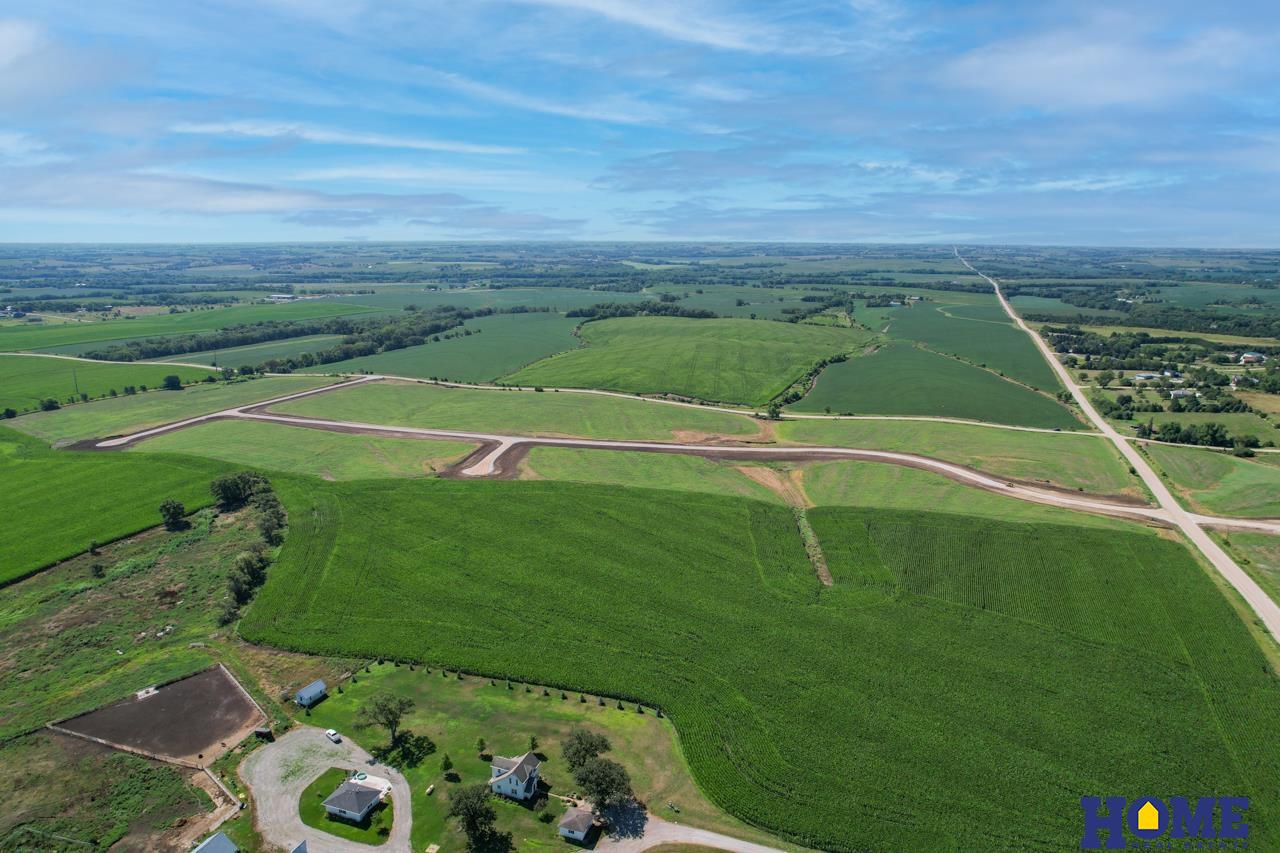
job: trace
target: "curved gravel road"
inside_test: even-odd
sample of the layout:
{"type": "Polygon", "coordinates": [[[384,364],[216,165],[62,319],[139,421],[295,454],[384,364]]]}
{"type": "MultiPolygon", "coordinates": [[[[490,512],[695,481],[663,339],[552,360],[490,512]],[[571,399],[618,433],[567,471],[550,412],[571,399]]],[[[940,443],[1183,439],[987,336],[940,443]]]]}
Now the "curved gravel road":
{"type": "Polygon", "coordinates": [[[354,851],[385,851],[389,853],[409,853],[412,818],[408,783],[398,771],[378,763],[364,750],[345,737],[340,745],[330,742],[320,728],[300,725],[273,742],[257,749],[242,763],[240,774],[252,793],[255,810],[255,825],[268,845],[290,850],[305,838],[309,853],[350,853],[354,851]],[[391,780],[395,812],[391,835],[386,843],[375,847],[345,840],[305,825],[299,817],[298,807],[302,792],[319,774],[331,767],[363,770],[391,780]]]}

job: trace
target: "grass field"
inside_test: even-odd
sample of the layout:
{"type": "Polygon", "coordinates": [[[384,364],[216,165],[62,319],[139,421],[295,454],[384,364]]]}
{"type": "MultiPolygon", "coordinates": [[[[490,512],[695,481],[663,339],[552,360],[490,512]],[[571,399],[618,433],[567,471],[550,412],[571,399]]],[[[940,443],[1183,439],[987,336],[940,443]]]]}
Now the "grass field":
{"type": "Polygon", "coordinates": [[[309,475],[331,480],[427,476],[465,457],[476,445],[465,442],[385,438],[324,431],[265,422],[215,421],[158,436],[130,447],[129,453],[178,453],[207,457],[254,468],[309,475]]]}
{"type": "Polygon", "coordinates": [[[808,463],[802,471],[801,482],[810,501],[817,506],[838,506],[906,510],[929,507],[931,511],[960,514],[1006,521],[1068,525],[1133,531],[1133,523],[1103,516],[1086,514],[1032,503],[966,486],[935,473],[905,467],[858,461],[808,463]]]}
{"type": "Polygon", "coordinates": [[[1238,458],[1222,452],[1150,443],[1141,445],[1142,449],[1164,475],[1180,499],[1193,510],[1209,514],[1243,517],[1280,517],[1280,461],[1271,454],[1261,454],[1253,459],[1238,458]]]}
{"type": "Polygon", "coordinates": [[[408,305],[427,307],[453,306],[471,308],[508,308],[520,306],[542,308],[561,313],[576,308],[582,308],[606,302],[636,302],[650,300],[652,296],[638,293],[597,291],[577,288],[544,287],[484,288],[458,288],[428,291],[412,286],[386,287],[373,294],[362,294],[337,298],[335,302],[399,310],[408,305]]]}
{"type": "Polygon", "coordinates": [[[353,387],[281,404],[273,410],[291,414],[392,425],[529,435],[566,436],[597,438],[670,440],[708,435],[749,436],[760,431],[755,421],[746,416],[609,396],[577,393],[499,391],[450,388],[414,383],[381,382],[353,387]]]}
{"type": "Polygon", "coordinates": [[[762,405],[781,393],[823,357],[854,350],[869,338],[866,333],[845,329],[737,319],[698,320],[662,317],[640,317],[607,320],[585,324],[578,334],[589,346],[545,359],[507,377],[514,384],[608,389],[636,393],[671,393],[712,401],[762,405]]]}
{"type": "MultiPolygon", "coordinates": [[[[637,714],[633,705],[619,711],[613,701],[601,706],[597,698],[551,691],[514,684],[509,691],[505,682],[479,678],[457,679],[455,674],[385,663],[358,674],[358,683],[347,683],[342,694],[332,696],[316,707],[308,723],[336,729],[371,749],[384,745],[384,731],[356,726],[357,707],[371,695],[384,690],[413,699],[416,706],[404,723],[411,735],[429,737],[436,749],[412,767],[401,764],[413,794],[412,849],[423,850],[431,843],[440,843],[443,853],[465,850],[465,838],[446,817],[449,793],[455,788],[489,779],[491,767],[476,750],[477,738],[485,738],[488,753],[507,756],[524,754],[531,734],[539,739],[538,753],[547,756],[540,773],[555,794],[568,794],[574,783],[560,756],[563,739],[577,725],[606,735],[612,745],[608,756],[626,766],[637,794],[659,812],[674,816],[664,805],[673,801],[680,809],[678,821],[768,843],[768,839],[715,808],[697,788],[679,751],[671,721],[652,714],[637,714]],[[446,779],[439,766],[444,754],[450,755],[456,779],[446,779]],[[434,783],[436,791],[428,797],[425,789],[434,783]]],[[[556,823],[539,821],[542,812],[495,800],[499,831],[512,833],[516,850],[557,844],[556,823]]],[[[565,809],[552,797],[545,810],[557,820],[565,809]]]]}
{"type": "Polygon", "coordinates": [[[49,412],[32,413],[8,422],[9,426],[56,446],[90,438],[124,434],[196,416],[310,389],[338,381],[330,377],[289,376],[285,377],[264,377],[230,383],[201,384],[176,392],[155,391],[91,402],[49,412]]]}
{"type": "Polygon", "coordinates": [[[528,478],[702,492],[750,498],[771,502],[779,501],[778,496],[739,471],[736,467],[747,463],[712,460],[694,456],[637,452],[598,451],[551,447],[536,447],[531,449],[523,465],[522,477],[528,478]]]}
{"type": "Polygon", "coordinates": [[[475,334],[325,365],[325,371],[382,373],[422,378],[437,378],[468,382],[483,382],[493,380],[549,355],[580,346],[572,331],[581,320],[550,313],[498,314],[469,321],[463,326],[475,334]]]}
{"type": "Polygon", "coordinates": [[[1233,531],[1228,534],[1219,532],[1212,534],[1222,545],[1228,549],[1241,565],[1273,599],[1280,600],[1280,537],[1270,534],[1233,531]]]}
{"type": "Polygon", "coordinates": [[[21,412],[37,409],[42,398],[52,398],[64,403],[82,393],[94,398],[104,396],[112,389],[122,392],[126,385],[159,388],[167,375],[178,375],[184,383],[198,382],[213,373],[207,369],[135,363],[125,364],[80,361],[32,356],[6,356],[0,357],[0,408],[12,407],[21,412]]]}
{"type": "Polygon", "coordinates": [[[330,317],[373,311],[371,307],[328,300],[316,300],[277,305],[264,304],[193,310],[175,314],[155,314],[136,318],[63,324],[47,327],[0,328],[0,351],[35,350],[72,354],[102,348],[107,342],[205,332],[240,324],[271,320],[297,320],[330,317]]]}
{"type": "Polygon", "coordinates": [[[392,802],[389,798],[374,808],[362,823],[358,824],[330,817],[322,803],[350,775],[343,768],[329,768],[307,786],[301,795],[298,808],[299,816],[304,824],[343,839],[373,846],[384,844],[390,833],[394,818],[392,802]]]}
{"type": "Polygon", "coordinates": [[[223,349],[167,357],[168,360],[206,364],[237,368],[243,365],[257,366],[270,359],[284,358],[306,352],[316,352],[333,347],[343,340],[343,335],[311,335],[223,349]]]}
{"type": "MultiPolygon", "coordinates": [[[[1280,434],[1277,430],[1278,425],[1276,421],[1262,418],[1257,414],[1248,412],[1232,413],[1186,412],[1179,413],[1163,411],[1164,412],[1135,412],[1133,421],[1112,420],[1113,425],[1123,434],[1132,435],[1136,434],[1136,426],[1140,423],[1152,422],[1156,428],[1167,422],[1177,422],[1185,426],[1214,422],[1224,425],[1231,436],[1253,436],[1263,443],[1280,441],[1280,434]]],[[[1116,392],[1105,392],[1114,396],[1116,392]]]]}
{"type": "Polygon", "coordinates": [[[788,507],[711,495],[560,483],[418,481],[278,484],[290,510],[291,538],[240,629],[248,639],[318,652],[406,657],[495,676],[641,701],[669,713],[697,782],[714,802],[740,818],[822,849],[924,849],[952,846],[981,826],[984,847],[1075,846],[1079,841],[1079,795],[1134,790],[1230,791],[1253,796],[1254,846],[1280,843],[1275,803],[1262,795],[1280,772],[1280,747],[1270,735],[1280,723],[1277,681],[1240,619],[1184,548],[1153,533],[1005,522],[947,514],[829,507],[809,511],[838,585],[820,590],[788,507]],[[493,625],[518,622],[524,641],[515,644],[493,625]]]}
{"type": "Polygon", "coordinates": [[[834,413],[941,416],[1016,425],[1081,430],[1085,426],[1058,402],[976,367],[902,342],[881,346],[875,353],[828,366],[820,376],[811,392],[791,408],[803,412],[821,412],[829,408],[834,413]]]}
{"type": "Polygon", "coordinates": [[[779,439],[788,443],[842,446],[913,453],[966,465],[991,474],[1102,494],[1142,495],[1138,482],[1104,439],[1093,436],[1063,434],[1055,435],[960,424],[914,421],[838,420],[785,420],[775,426],[779,439]]]}
{"type": "Polygon", "coordinates": [[[158,507],[165,498],[178,499],[191,511],[210,504],[209,481],[228,467],[221,463],[189,457],[78,453],[51,450],[37,440],[0,427],[0,478],[7,484],[0,491],[0,516],[7,520],[0,528],[0,585],[86,550],[94,540],[104,543],[161,523],[158,507]]]}
{"type": "Polygon", "coordinates": [[[1062,389],[1061,384],[1030,338],[1015,326],[1000,310],[993,296],[988,304],[946,304],[918,303],[909,309],[895,311],[888,333],[893,338],[919,342],[936,351],[955,355],[1036,388],[1054,393],[1062,389]]]}

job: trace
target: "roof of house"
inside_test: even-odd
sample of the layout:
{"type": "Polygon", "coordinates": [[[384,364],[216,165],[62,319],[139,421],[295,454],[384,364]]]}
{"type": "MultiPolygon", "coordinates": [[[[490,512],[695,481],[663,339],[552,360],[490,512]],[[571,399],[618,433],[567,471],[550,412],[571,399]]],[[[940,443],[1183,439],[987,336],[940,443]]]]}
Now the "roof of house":
{"type": "Polygon", "coordinates": [[[218,832],[206,840],[194,849],[193,853],[238,853],[238,849],[234,843],[222,832],[218,832]]]}
{"type": "Polygon", "coordinates": [[[530,775],[540,767],[540,762],[533,752],[528,752],[516,758],[511,758],[495,756],[492,761],[492,765],[505,772],[491,779],[491,783],[513,776],[522,784],[527,781],[530,775]]]}
{"type": "Polygon", "coordinates": [[[327,807],[331,807],[358,814],[365,812],[368,808],[380,799],[381,793],[376,789],[345,780],[323,803],[327,807]]]}
{"type": "Polygon", "coordinates": [[[577,807],[570,807],[557,826],[577,832],[584,832],[592,827],[594,820],[593,812],[577,807]]]}

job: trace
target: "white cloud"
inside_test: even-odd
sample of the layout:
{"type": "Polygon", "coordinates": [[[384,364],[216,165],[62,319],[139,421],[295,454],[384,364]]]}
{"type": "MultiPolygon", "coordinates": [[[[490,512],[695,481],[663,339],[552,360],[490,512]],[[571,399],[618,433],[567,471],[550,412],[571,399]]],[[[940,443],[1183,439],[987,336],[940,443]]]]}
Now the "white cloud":
{"type": "Polygon", "coordinates": [[[526,94],[468,78],[455,73],[424,69],[434,80],[455,90],[488,101],[529,111],[583,120],[625,124],[664,124],[669,118],[665,110],[634,99],[614,97],[589,101],[567,103],[526,94]]]}
{"type": "Polygon", "coordinates": [[[45,43],[45,37],[41,28],[32,22],[14,19],[0,20],[0,70],[6,69],[23,59],[36,53],[45,43]]]}
{"type": "Polygon", "coordinates": [[[580,181],[522,171],[479,170],[449,167],[427,167],[391,164],[361,164],[302,170],[288,177],[292,181],[365,181],[430,184],[454,187],[499,189],[508,191],[539,192],[570,191],[584,189],[586,184],[580,181]]]}
{"type": "Polygon", "coordinates": [[[290,139],[315,143],[440,151],[444,152],[478,154],[520,154],[525,150],[517,147],[478,144],[419,137],[408,137],[321,127],[301,123],[254,120],[236,120],[220,122],[184,122],[173,125],[170,130],[176,133],[206,135],[290,139]]]}
{"type": "Polygon", "coordinates": [[[1144,36],[1130,20],[1107,17],[1087,26],[1007,39],[982,46],[955,59],[945,67],[941,78],[947,85],[983,92],[1008,104],[1048,109],[1082,109],[1118,106],[1138,107],[1164,105],[1185,97],[1214,91],[1258,47],[1254,40],[1242,32],[1224,29],[1205,30],[1174,43],[1144,36]]]}

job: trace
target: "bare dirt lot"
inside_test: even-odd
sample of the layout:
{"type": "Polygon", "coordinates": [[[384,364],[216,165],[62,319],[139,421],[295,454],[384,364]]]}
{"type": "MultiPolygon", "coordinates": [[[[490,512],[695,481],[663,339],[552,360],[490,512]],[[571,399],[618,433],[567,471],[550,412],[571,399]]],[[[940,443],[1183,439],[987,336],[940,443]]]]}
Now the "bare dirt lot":
{"type": "Polygon", "coordinates": [[[216,666],[163,687],[143,698],[134,697],[64,721],[56,727],[61,730],[101,741],[116,747],[167,760],[205,767],[267,720],[226,670],[216,666]]]}

